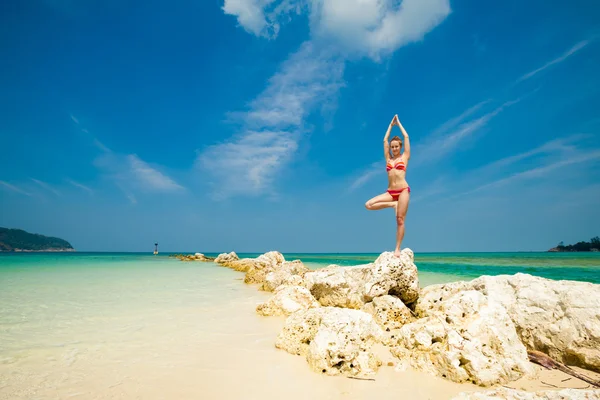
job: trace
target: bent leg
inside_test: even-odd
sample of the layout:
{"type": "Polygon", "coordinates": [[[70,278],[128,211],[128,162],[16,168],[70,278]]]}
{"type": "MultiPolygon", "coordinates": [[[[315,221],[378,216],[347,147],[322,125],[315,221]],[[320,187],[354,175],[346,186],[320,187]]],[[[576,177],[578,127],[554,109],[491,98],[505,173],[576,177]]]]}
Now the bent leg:
{"type": "Polygon", "coordinates": [[[410,193],[408,189],[401,192],[397,201],[396,214],[397,228],[396,243],[396,247],[394,253],[395,256],[399,256],[401,244],[404,237],[405,229],[405,218],[407,213],[409,202],[410,197],[410,193]]]}
{"type": "Polygon", "coordinates": [[[372,198],[365,203],[365,207],[369,210],[379,210],[385,208],[395,207],[397,202],[393,198],[389,193],[385,192],[385,193],[379,195],[372,198]]]}

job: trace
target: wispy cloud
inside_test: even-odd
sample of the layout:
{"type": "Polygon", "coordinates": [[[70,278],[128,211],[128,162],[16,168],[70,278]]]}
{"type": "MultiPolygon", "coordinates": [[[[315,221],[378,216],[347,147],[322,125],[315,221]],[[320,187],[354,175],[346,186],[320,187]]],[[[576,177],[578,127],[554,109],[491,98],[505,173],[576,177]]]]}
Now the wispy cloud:
{"type": "Polygon", "coordinates": [[[251,103],[249,112],[231,114],[242,122],[243,129],[241,133],[228,142],[210,146],[199,153],[196,164],[200,170],[216,178],[214,192],[217,197],[227,197],[233,195],[256,195],[270,192],[272,183],[282,167],[292,161],[302,136],[307,130],[304,124],[305,118],[316,108],[334,101],[342,82],[343,63],[338,59],[318,50],[310,42],[305,44],[283,64],[278,73],[270,79],[268,87],[251,103]]]}
{"type": "MultiPolygon", "coordinates": [[[[528,179],[543,178],[557,169],[572,165],[584,163],[600,159],[600,149],[595,148],[589,149],[589,143],[585,143],[585,139],[591,139],[591,135],[576,134],[563,138],[552,140],[527,151],[491,162],[483,166],[470,171],[458,179],[453,180],[452,192],[437,201],[447,201],[497,187],[528,179]],[[519,165],[528,165],[527,169],[523,170],[519,165]]],[[[434,183],[429,188],[439,188],[434,183]]],[[[422,199],[432,196],[421,196],[422,199]]]]}
{"type": "Polygon", "coordinates": [[[23,190],[16,186],[8,183],[4,181],[0,180],[0,186],[3,187],[8,190],[21,194],[28,196],[32,196],[32,194],[23,190]]]}
{"type": "Polygon", "coordinates": [[[589,161],[600,160],[600,150],[595,150],[591,151],[585,152],[575,157],[571,157],[558,161],[554,160],[544,165],[533,168],[512,174],[508,177],[500,179],[494,181],[477,187],[473,189],[459,194],[454,197],[457,197],[472,194],[483,190],[509,184],[515,181],[519,180],[544,177],[549,173],[557,169],[571,165],[584,163],[589,161]]]}
{"type": "Polygon", "coordinates": [[[93,194],[94,192],[91,188],[75,181],[67,178],[66,181],[72,185],[89,193],[89,194],[93,194]]]}
{"type": "Polygon", "coordinates": [[[487,101],[470,108],[460,116],[452,120],[452,124],[443,124],[448,126],[445,132],[438,130],[436,134],[431,136],[422,144],[415,145],[415,149],[426,149],[427,157],[421,162],[431,163],[436,161],[452,151],[458,148],[463,141],[486,126],[493,118],[507,108],[521,101],[521,99],[517,99],[506,102],[489,112],[479,117],[460,124],[456,121],[461,121],[465,119],[465,115],[471,115],[483,105],[488,102],[487,101]]]}
{"type": "Polygon", "coordinates": [[[57,196],[60,196],[60,192],[53,187],[47,183],[33,178],[30,178],[32,181],[41,187],[53,193],[57,196]]]}
{"type": "Polygon", "coordinates": [[[470,107],[463,112],[459,115],[450,119],[444,123],[434,131],[431,134],[431,136],[436,137],[447,133],[473,114],[481,109],[485,105],[491,102],[493,100],[489,99],[480,102],[470,107]]]}
{"type": "Polygon", "coordinates": [[[186,189],[164,173],[153,167],[134,154],[120,154],[107,149],[94,160],[94,165],[111,181],[119,188],[130,201],[134,198],[134,194],[139,192],[168,193],[182,192],[186,189]]]}
{"type": "Polygon", "coordinates": [[[384,168],[384,164],[382,160],[382,162],[375,162],[363,171],[356,177],[353,179],[348,188],[349,193],[350,192],[355,190],[362,186],[373,178],[378,175],[383,175],[384,168]]]}
{"type": "MultiPolygon", "coordinates": [[[[120,189],[128,200],[133,204],[137,203],[135,192],[158,192],[167,193],[182,192],[186,190],[185,188],[170,177],[135,154],[123,154],[115,152],[105,145],[86,129],[82,127],[81,131],[85,133],[90,139],[94,146],[102,152],[94,161],[94,165],[120,189]]],[[[70,184],[92,193],[91,189],[69,179],[70,184]]],[[[75,116],[71,115],[71,119],[78,125],[80,125],[79,121],[75,116]]]]}
{"type": "Polygon", "coordinates": [[[546,64],[541,67],[526,74],[520,77],[515,83],[518,83],[527,80],[546,69],[556,64],[560,63],[564,61],[577,52],[582,49],[591,42],[588,40],[584,40],[579,42],[559,57],[546,63],[546,64]]]}
{"type": "Polygon", "coordinates": [[[147,163],[141,160],[137,155],[133,154],[126,157],[132,174],[137,182],[146,190],[162,192],[175,192],[184,190],[184,187],[180,185],[168,176],[153,168],[147,163]]]}

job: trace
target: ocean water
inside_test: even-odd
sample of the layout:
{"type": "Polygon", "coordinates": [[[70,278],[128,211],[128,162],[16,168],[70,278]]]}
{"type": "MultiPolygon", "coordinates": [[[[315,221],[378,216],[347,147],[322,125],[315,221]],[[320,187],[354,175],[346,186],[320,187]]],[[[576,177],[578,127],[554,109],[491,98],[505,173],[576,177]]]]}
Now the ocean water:
{"type": "MultiPolygon", "coordinates": [[[[256,305],[267,300],[271,295],[243,283],[243,274],[211,263],[179,261],[166,255],[103,253],[31,253],[27,254],[0,254],[0,399],[113,398],[198,398],[199,389],[208,398],[241,398],[244,388],[216,382],[226,382],[235,376],[253,376],[247,383],[258,393],[289,374],[290,368],[300,368],[295,374],[305,374],[304,363],[284,352],[274,350],[273,343],[282,323],[281,319],[259,317],[255,311],[256,305]]],[[[509,274],[524,272],[552,279],[568,279],[600,283],[600,253],[471,253],[435,254],[415,254],[421,286],[463,279],[471,279],[484,274],[509,274]]],[[[345,266],[364,264],[375,260],[378,254],[284,254],[287,260],[300,259],[312,270],[334,264],[345,266]]],[[[303,377],[305,383],[318,378],[310,374],[303,377]]],[[[254,257],[258,255],[239,253],[239,257],[254,257]]]]}

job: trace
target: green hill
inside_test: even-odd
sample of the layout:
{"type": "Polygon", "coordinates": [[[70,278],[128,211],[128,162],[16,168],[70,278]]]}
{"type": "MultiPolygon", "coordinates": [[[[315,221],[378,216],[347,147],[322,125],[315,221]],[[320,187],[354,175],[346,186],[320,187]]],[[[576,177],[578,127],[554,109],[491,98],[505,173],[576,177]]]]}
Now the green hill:
{"type": "Polygon", "coordinates": [[[0,252],[25,251],[74,251],[74,250],[70,243],[62,239],[53,237],[48,237],[43,235],[30,233],[19,229],[10,229],[0,227],[0,252]]]}

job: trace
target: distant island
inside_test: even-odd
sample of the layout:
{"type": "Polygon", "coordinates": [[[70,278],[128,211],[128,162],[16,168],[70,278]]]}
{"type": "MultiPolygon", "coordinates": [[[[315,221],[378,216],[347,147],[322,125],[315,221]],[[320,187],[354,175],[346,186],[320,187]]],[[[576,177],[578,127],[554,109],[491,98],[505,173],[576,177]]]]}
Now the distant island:
{"type": "Polygon", "coordinates": [[[600,237],[596,236],[589,241],[591,242],[585,242],[581,241],[573,245],[567,245],[566,247],[562,241],[555,247],[547,251],[554,252],[600,252],[600,237]]]}
{"type": "Polygon", "coordinates": [[[20,229],[10,229],[0,227],[0,252],[43,252],[41,251],[55,252],[74,251],[74,249],[69,242],[59,238],[45,236],[40,234],[33,234],[20,229]]]}

